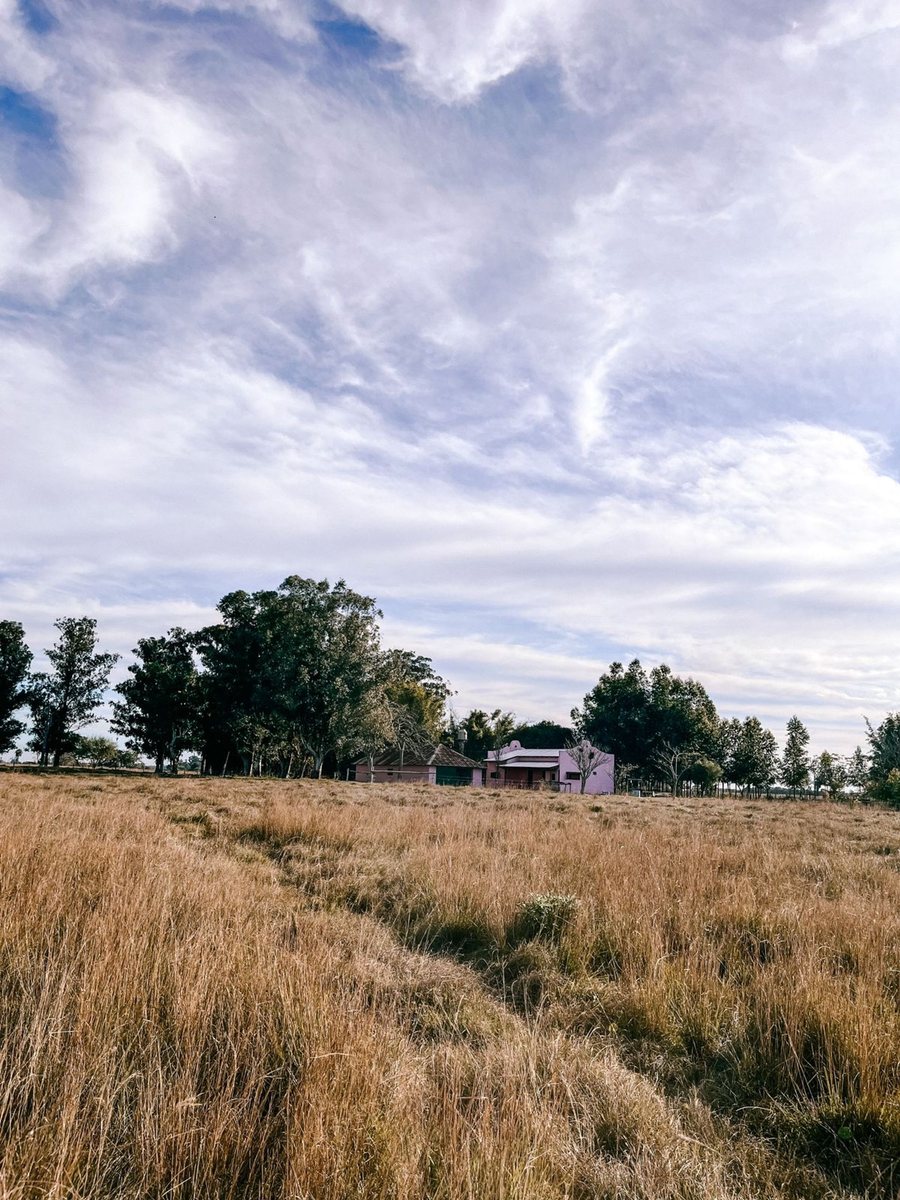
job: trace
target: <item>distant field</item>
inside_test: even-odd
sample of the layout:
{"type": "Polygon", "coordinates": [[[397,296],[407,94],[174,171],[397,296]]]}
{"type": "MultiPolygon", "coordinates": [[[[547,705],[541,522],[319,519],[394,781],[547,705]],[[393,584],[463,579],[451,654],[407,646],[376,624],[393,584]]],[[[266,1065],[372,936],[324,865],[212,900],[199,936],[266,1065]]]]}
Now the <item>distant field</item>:
{"type": "Polygon", "coordinates": [[[567,797],[318,782],[1,775],[0,786],[0,1194],[4,1200],[241,1197],[556,1200],[893,1197],[900,1180],[900,813],[816,803],[567,797]]]}

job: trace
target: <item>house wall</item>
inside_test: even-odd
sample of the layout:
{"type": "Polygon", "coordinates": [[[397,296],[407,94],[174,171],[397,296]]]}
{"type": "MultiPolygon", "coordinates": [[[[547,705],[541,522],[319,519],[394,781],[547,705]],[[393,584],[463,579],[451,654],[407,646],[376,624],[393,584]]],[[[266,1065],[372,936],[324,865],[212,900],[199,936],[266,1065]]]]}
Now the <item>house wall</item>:
{"type": "MultiPolygon", "coordinates": [[[[588,778],[585,785],[585,794],[611,794],[614,790],[614,757],[606,754],[599,765],[588,778]]],[[[576,772],[578,769],[570,753],[563,749],[560,753],[560,762],[559,775],[561,788],[577,794],[580,790],[580,777],[567,781],[566,774],[576,772]]]]}
{"type": "MultiPolygon", "coordinates": [[[[368,762],[357,762],[356,767],[356,773],[355,777],[357,782],[394,783],[423,783],[436,784],[437,768],[433,766],[429,767],[424,766],[404,767],[402,771],[398,768],[375,767],[374,778],[370,779],[368,762]]],[[[474,768],[471,772],[471,787],[481,787],[483,783],[482,768],[474,768]]]]}
{"type": "Polygon", "coordinates": [[[529,787],[529,769],[532,776],[531,786],[537,787],[544,783],[551,783],[558,777],[555,768],[543,768],[509,767],[501,765],[499,775],[499,780],[490,776],[497,770],[497,764],[489,762],[485,770],[487,777],[485,781],[487,786],[529,787]]]}
{"type": "Polygon", "coordinates": [[[366,783],[370,782],[381,783],[435,783],[436,768],[423,766],[398,768],[392,769],[376,766],[374,776],[370,778],[368,762],[357,762],[356,767],[356,781],[366,783]]]}

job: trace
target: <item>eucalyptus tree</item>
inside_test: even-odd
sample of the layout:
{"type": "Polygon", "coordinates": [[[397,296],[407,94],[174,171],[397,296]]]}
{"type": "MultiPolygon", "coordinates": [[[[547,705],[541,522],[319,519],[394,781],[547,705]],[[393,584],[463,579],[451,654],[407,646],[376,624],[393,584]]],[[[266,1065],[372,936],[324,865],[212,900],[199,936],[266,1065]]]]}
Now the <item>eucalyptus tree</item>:
{"type": "Polygon", "coordinates": [[[418,729],[423,737],[433,743],[439,741],[446,721],[447,704],[452,692],[446,681],[435,671],[430,658],[406,650],[392,649],[384,652],[383,662],[385,695],[394,711],[395,718],[410,729],[418,729]]]}
{"type": "Polygon", "coordinates": [[[688,768],[682,777],[694,786],[700,795],[710,795],[715,793],[717,786],[723,775],[723,767],[712,758],[700,755],[688,768]]]}
{"type": "Polygon", "coordinates": [[[207,773],[223,773],[240,765],[245,774],[250,774],[275,723],[273,686],[271,680],[273,608],[276,593],[262,591],[254,593],[238,590],[225,595],[216,607],[221,619],[193,635],[192,641],[203,668],[198,683],[198,720],[203,761],[207,773]]]}
{"type": "Polygon", "coordinates": [[[632,764],[640,770],[647,767],[653,748],[650,744],[652,725],[650,698],[650,681],[639,660],[634,659],[626,669],[620,662],[613,662],[590,692],[585,695],[581,708],[571,710],[574,727],[594,744],[613,754],[617,761],[632,764]]]}
{"type": "Polygon", "coordinates": [[[687,757],[707,754],[712,750],[719,720],[715,706],[702,684],[691,678],[676,676],[667,665],[662,664],[651,671],[650,680],[651,754],[665,747],[674,748],[687,757]]]}
{"type": "Polygon", "coordinates": [[[97,768],[106,767],[115,767],[119,765],[121,751],[115,742],[108,737],[98,736],[84,737],[76,735],[73,739],[73,743],[71,752],[76,762],[87,761],[91,767],[97,768]]]}
{"type": "Polygon", "coordinates": [[[511,738],[519,741],[523,747],[535,749],[559,749],[567,746],[575,740],[575,730],[570,726],[564,726],[553,721],[544,719],[533,723],[525,723],[517,725],[511,732],[511,738]]]}
{"type": "Polygon", "coordinates": [[[496,758],[497,752],[511,740],[515,726],[515,714],[497,708],[489,712],[479,709],[472,709],[461,719],[452,716],[443,735],[448,740],[454,743],[459,741],[464,731],[465,751],[466,755],[477,762],[481,762],[492,756],[496,758]]]}
{"type": "Polygon", "coordinates": [[[581,709],[573,709],[571,716],[577,730],[594,744],[613,754],[618,762],[633,765],[639,774],[661,775],[676,789],[693,760],[714,755],[719,720],[714,704],[702,684],[693,679],[678,676],[664,663],[648,673],[636,658],[626,667],[615,661],[584,699],[581,709]]]}
{"type": "Polygon", "coordinates": [[[267,645],[270,655],[263,674],[269,686],[274,712],[295,735],[312,762],[314,773],[321,776],[326,755],[348,749],[364,735],[385,680],[385,662],[380,646],[379,612],[373,599],[351,590],[341,579],[335,585],[291,575],[279,588],[267,609],[272,617],[267,645]]]}
{"type": "Polygon", "coordinates": [[[54,646],[46,651],[53,671],[31,675],[29,703],[32,715],[33,748],[39,751],[41,765],[47,766],[52,756],[52,766],[58,767],[67,741],[75,731],[90,721],[101,701],[112,668],[119,656],[112,653],[102,653],[97,651],[97,621],[88,617],[58,619],[54,624],[60,636],[54,646]]]}
{"type": "Polygon", "coordinates": [[[19,622],[3,619],[0,623],[0,753],[10,749],[26,726],[14,714],[27,704],[29,696],[27,686],[28,674],[32,659],[32,655],[24,640],[24,630],[19,622]]]}
{"type": "Polygon", "coordinates": [[[714,737],[711,758],[721,769],[721,778],[724,784],[741,786],[738,776],[740,765],[738,758],[738,750],[741,743],[743,723],[737,718],[727,718],[719,721],[714,737]]]}
{"type": "Polygon", "coordinates": [[[172,628],[165,637],[141,638],[134,650],[136,661],[127,667],[130,677],[115,689],[123,699],[113,705],[112,729],[125,737],[130,748],[153,757],[157,774],[162,774],[167,760],[175,774],[181,753],[197,745],[198,733],[199,682],[194,657],[192,635],[180,628],[172,628]]]}

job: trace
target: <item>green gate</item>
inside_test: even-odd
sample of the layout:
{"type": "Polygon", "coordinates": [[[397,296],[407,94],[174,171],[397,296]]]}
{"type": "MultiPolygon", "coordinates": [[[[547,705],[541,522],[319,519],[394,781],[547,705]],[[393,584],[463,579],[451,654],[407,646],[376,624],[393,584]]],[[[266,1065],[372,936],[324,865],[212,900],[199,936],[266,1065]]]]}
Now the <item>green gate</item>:
{"type": "Polygon", "coordinates": [[[470,786],[472,782],[472,768],[453,766],[440,766],[436,766],[436,781],[437,785],[454,786],[470,786]]]}

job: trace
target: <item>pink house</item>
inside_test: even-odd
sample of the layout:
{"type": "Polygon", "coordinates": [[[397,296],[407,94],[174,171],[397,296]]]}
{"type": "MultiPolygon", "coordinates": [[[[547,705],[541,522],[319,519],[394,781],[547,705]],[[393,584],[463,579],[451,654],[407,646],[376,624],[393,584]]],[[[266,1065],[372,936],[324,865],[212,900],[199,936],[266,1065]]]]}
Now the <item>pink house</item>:
{"type": "MultiPolygon", "coordinates": [[[[530,789],[545,786],[561,791],[579,793],[581,789],[581,772],[573,754],[567,749],[526,749],[514,740],[498,752],[491,751],[484,760],[486,786],[530,789]]],[[[596,752],[599,756],[586,778],[584,794],[611,794],[614,790],[614,755],[596,752]]]]}

